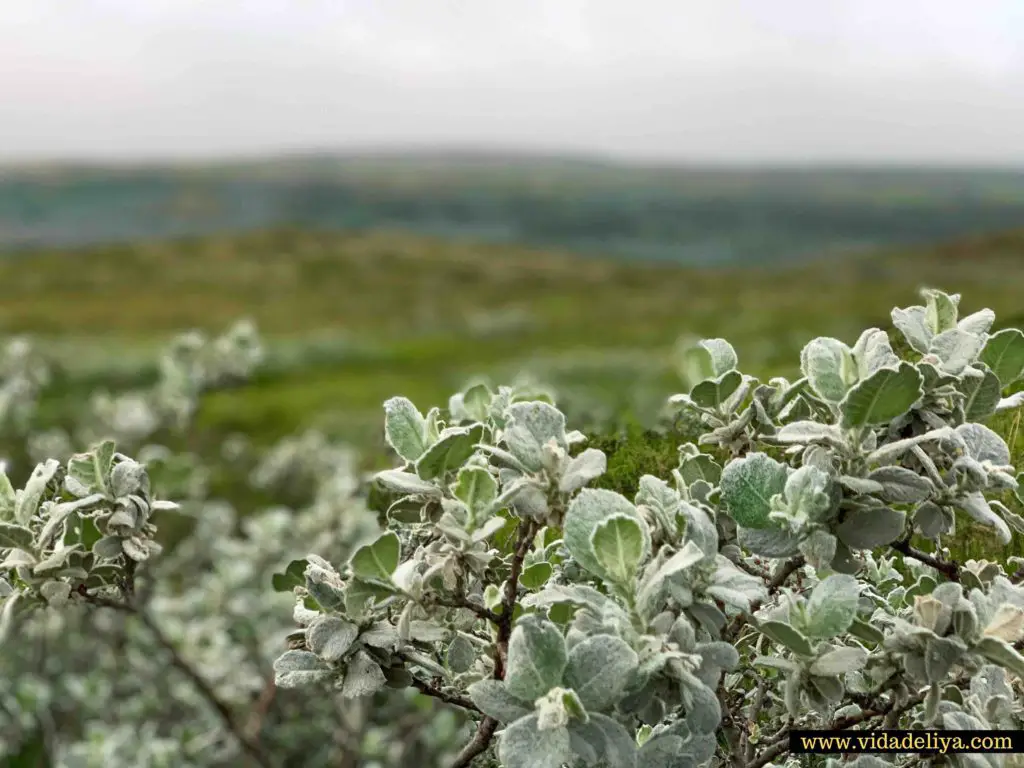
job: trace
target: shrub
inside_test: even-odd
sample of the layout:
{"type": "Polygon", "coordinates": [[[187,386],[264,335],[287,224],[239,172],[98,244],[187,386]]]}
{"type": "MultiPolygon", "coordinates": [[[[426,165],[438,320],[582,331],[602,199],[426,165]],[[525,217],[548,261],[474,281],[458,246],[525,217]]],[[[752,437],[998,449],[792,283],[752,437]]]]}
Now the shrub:
{"type": "MultiPolygon", "coordinates": [[[[597,487],[609,463],[551,402],[511,388],[477,385],[425,414],[402,396],[385,402],[385,434],[401,464],[374,476],[383,526],[357,500],[351,470],[334,483],[311,477],[326,490],[305,514],[262,517],[233,553],[215,542],[233,536],[207,519],[196,549],[159,556],[151,513],[169,506],[152,498],[144,467],[103,443],[66,463],[44,462],[21,491],[0,485],[0,571],[6,573],[0,628],[27,638],[57,617],[125,616],[180,675],[182,700],[204,702],[208,717],[179,717],[153,739],[153,749],[184,743],[195,765],[248,757],[267,766],[283,758],[225,703],[259,695],[266,684],[245,659],[273,657],[273,685],[293,702],[292,739],[322,729],[304,764],[486,766],[510,768],[764,766],[787,764],[788,732],[795,728],[927,727],[944,730],[1024,728],[1024,588],[997,562],[952,560],[947,545],[956,535],[956,510],[984,525],[1004,544],[1024,528],[1018,505],[1022,493],[1006,442],[982,423],[996,412],[1022,406],[1024,398],[1002,394],[1024,375],[1024,333],[1013,329],[990,333],[995,317],[987,310],[959,318],[959,296],[928,290],[922,306],[893,310],[893,321],[908,345],[902,359],[879,328],[865,331],[852,347],[834,338],[816,338],[802,350],[800,379],[762,382],[739,371],[735,350],[721,338],[699,342],[683,358],[694,387],[670,402],[703,429],[697,441],[678,446],[668,476],[614,477],[614,490],[597,487]],[[274,590],[260,603],[261,554],[295,546],[308,553],[273,576],[274,590]],[[406,724],[391,717],[397,689],[446,705],[406,724]],[[374,738],[343,724],[347,712],[365,712],[376,706],[374,738]],[[277,600],[293,601],[294,630],[275,636],[277,600]],[[161,621],[201,644],[187,662],[161,621]],[[187,598],[148,598],[173,579],[184,580],[187,598]],[[399,749],[417,727],[437,737],[415,752],[399,749]],[[340,728],[349,739],[334,752],[322,747],[340,728]],[[238,650],[247,641],[262,649],[248,658],[238,650]],[[188,599],[215,604],[192,614],[188,599]]],[[[101,686],[118,662],[115,653],[78,673],[108,699],[118,694],[101,686]]],[[[957,766],[1021,766],[1020,755],[950,755],[957,766]]],[[[123,722],[147,723],[147,680],[125,696],[141,710],[123,722]]],[[[98,713],[98,744],[124,743],[113,727],[104,742],[98,713]]],[[[303,478],[283,464],[273,477],[303,478]]],[[[858,768],[888,765],[863,755],[858,768]]]]}

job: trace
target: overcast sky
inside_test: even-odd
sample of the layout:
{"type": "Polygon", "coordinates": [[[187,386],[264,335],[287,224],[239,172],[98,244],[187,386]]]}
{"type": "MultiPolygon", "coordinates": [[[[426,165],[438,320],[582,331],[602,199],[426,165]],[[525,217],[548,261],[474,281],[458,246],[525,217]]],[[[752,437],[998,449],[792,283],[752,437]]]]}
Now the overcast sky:
{"type": "Polygon", "coordinates": [[[470,145],[610,154],[627,158],[703,161],[862,161],[1024,163],[1024,0],[277,0],[0,0],[0,159],[180,157],[250,154],[293,149],[343,149],[369,145],[470,145]]]}

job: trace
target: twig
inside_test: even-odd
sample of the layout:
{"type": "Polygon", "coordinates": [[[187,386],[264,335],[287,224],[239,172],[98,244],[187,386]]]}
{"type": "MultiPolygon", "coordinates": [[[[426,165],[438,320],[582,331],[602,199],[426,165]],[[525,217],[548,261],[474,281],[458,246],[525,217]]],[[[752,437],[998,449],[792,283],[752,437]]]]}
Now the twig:
{"type": "MultiPolygon", "coordinates": [[[[785,562],[778,572],[768,584],[768,597],[774,596],[782,587],[792,574],[804,566],[805,560],[803,556],[799,555],[785,562]]],[[[754,613],[764,604],[765,600],[755,600],[751,602],[749,611],[736,615],[723,634],[723,639],[730,641],[735,639],[741,629],[749,620],[750,616],[754,613]]]]}
{"type": "Polygon", "coordinates": [[[749,564],[740,557],[729,560],[736,566],[748,574],[768,581],[768,576],[764,571],[749,564]]]}
{"type": "Polygon", "coordinates": [[[495,624],[500,624],[501,616],[497,613],[489,609],[482,605],[472,601],[466,595],[459,595],[453,598],[445,598],[433,596],[429,598],[429,602],[443,607],[467,609],[474,613],[477,617],[495,624]]]}
{"type": "Polygon", "coordinates": [[[762,768],[773,760],[789,751],[789,738],[787,733],[782,738],[771,745],[755,759],[747,763],[745,768],[762,768]]]}
{"type": "Polygon", "coordinates": [[[247,735],[255,744],[259,743],[263,722],[273,703],[276,696],[277,689],[274,677],[270,675],[249,716],[245,731],[247,735]]]}
{"type": "Polygon", "coordinates": [[[243,729],[236,721],[229,707],[220,698],[210,685],[179,653],[176,647],[163,633],[148,613],[129,602],[119,602],[90,595],[84,585],[79,585],[78,594],[91,604],[123,612],[137,618],[150,633],[157,644],[168,653],[172,666],[185,676],[216,712],[226,728],[235,738],[246,753],[262,768],[270,768],[272,764],[259,745],[246,736],[243,729]]]}
{"type": "MultiPolygon", "coordinates": [[[[889,718],[894,720],[925,700],[928,691],[913,694],[902,705],[897,705],[894,699],[885,706],[873,709],[867,709],[857,714],[833,720],[824,730],[834,731],[845,730],[879,717],[889,718]]],[[[761,768],[773,760],[789,751],[789,740],[788,735],[783,739],[774,742],[753,761],[748,762],[744,768],[761,768]]]]}
{"type": "Polygon", "coordinates": [[[892,549],[906,556],[911,557],[931,567],[945,575],[950,581],[958,583],[961,581],[959,564],[954,560],[944,561],[911,546],[910,539],[906,538],[889,545],[892,549]]]}
{"type": "Polygon", "coordinates": [[[463,708],[467,710],[479,713],[479,709],[471,700],[454,694],[448,693],[437,687],[419,678],[413,677],[412,685],[423,694],[437,699],[445,703],[463,708]]]}
{"type": "Polygon", "coordinates": [[[743,760],[749,763],[754,757],[754,744],[750,742],[750,730],[756,724],[767,693],[767,679],[763,677],[758,680],[756,689],[741,737],[740,752],[743,760]]]}
{"type": "MultiPolygon", "coordinates": [[[[532,521],[521,521],[519,534],[513,554],[510,574],[506,583],[502,604],[502,612],[497,621],[497,632],[493,679],[504,680],[507,661],[508,645],[512,630],[513,613],[524,559],[529,550],[536,531],[536,523],[532,521]]],[[[486,715],[481,721],[471,742],[460,752],[451,768],[468,768],[475,758],[487,750],[499,725],[498,721],[486,715]]]]}
{"type": "Polygon", "coordinates": [[[451,768],[468,768],[476,757],[486,751],[497,729],[498,721],[490,717],[485,717],[481,722],[472,740],[460,753],[451,768]]]}

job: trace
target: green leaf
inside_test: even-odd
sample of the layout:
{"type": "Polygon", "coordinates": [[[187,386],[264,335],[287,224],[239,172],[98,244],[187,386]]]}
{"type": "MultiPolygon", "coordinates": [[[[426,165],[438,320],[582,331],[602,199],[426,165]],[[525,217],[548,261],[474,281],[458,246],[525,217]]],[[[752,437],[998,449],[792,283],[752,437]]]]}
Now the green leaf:
{"type": "MultiPolygon", "coordinates": [[[[675,574],[683,571],[704,559],[706,555],[697,543],[693,541],[686,541],[681,550],[675,553],[664,562],[652,573],[648,569],[636,600],[638,608],[647,615],[660,609],[660,601],[667,581],[675,574]]],[[[663,549],[659,554],[668,551],[663,549]]]]}
{"type": "Polygon", "coordinates": [[[404,397],[394,397],[384,402],[385,418],[385,436],[387,442],[397,454],[408,461],[415,461],[421,457],[428,447],[426,420],[412,402],[404,397]]]}
{"type": "Polygon", "coordinates": [[[720,376],[738,366],[738,357],[732,345],[724,339],[715,338],[701,340],[697,346],[706,351],[711,362],[712,376],[720,376]]]}
{"type": "Polygon", "coordinates": [[[100,538],[94,543],[91,550],[95,557],[102,559],[111,559],[121,555],[123,551],[122,538],[111,535],[100,538]]]}
{"type": "Polygon", "coordinates": [[[784,493],[787,476],[787,467],[762,453],[750,453],[745,458],[729,462],[723,471],[720,483],[721,498],[736,523],[744,528],[761,529],[770,527],[774,524],[769,519],[772,496],[784,493]]]}
{"type": "Polygon", "coordinates": [[[14,520],[16,501],[16,493],[9,479],[4,471],[0,469],[0,520],[5,522],[14,520]]]}
{"type": "Polygon", "coordinates": [[[910,346],[919,353],[924,354],[928,353],[930,342],[935,334],[928,325],[926,319],[926,309],[922,306],[913,306],[903,309],[893,309],[891,315],[895,327],[901,331],[910,346]]]}
{"type": "Polygon", "coordinates": [[[922,376],[914,367],[903,362],[898,369],[881,369],[867,379],[859,383],[848,392],[840,404],[842,415],[842,427],[847,428],[884,425],[909,411],[922,395],[922,376]]]}
{"type": "Polygon", "coordinates": [[[718,729],[721,722],[721,708],[716,693],[705,685],[684,685],[682,689],[684,705],[687,711],[687,724],[691,731],[696,731],[700,733],[710,733],[718,729]]]}
{"type": "Polygon", "coordinates": [[[571,459],[559,483],[559,490],[563,493],[571,493],[581,488],[604,473],[607,467],[607,457],[602,451],[592,448],[588,448],[575,457],[571,459]]]}
{"type": "MultiPolygon", "coordinates": [[[[713,486],[717,486],[720,480],[722,469],[720,465],[716,463],[712,457],[703,453],[680,459],[679,472],[684,482],[687,487],[700,480],[706,481],[713,486]]],[[[640,491],[644,491],[642,477],[640,491]]],[[[648,476],[659,482],[664,482],[659,479],[648,476]]],[[[638,500],[638,504],[643,503],[638,500]]]]}
{"type": "Polygon", "coordinates": [[[289,650],[276,659],[273,665],[276,686],[282,688],[296,688],[321,682],[332,676],[332,669],[315,654],[307,651],[289,650]]]}
{"type": "Polygon", "coordinates": [[[1024,376],[1024,331],[1013,328],[1000,331],[988,338],[979,360],[986,364],[997,377],[1003,389],[1024,376]]]}
{"type": "Polygon", "coordinates": [[[20,549],[28,551],[32,551],[34,538],[32,531],[25,527],[9,523],[0,523],[0,548],[11,549],[20,549]]]}
{"type": "Polygon", "coordinates": [[[682,374],[684,378],[691,387],[702,381],[719,377],[738,366],[738,358],[734,349],[729,342],[723,339],[705,339],[683,351],[681,357],[682,374]]]}
{"type": "Polygon", "coordinates": [[[729,371],[717,378],[706,380],[699,383],[691,390],[690,396],[693,401],[704,408],[717,409],[739,388],[743,381],[742,376],[738,371],[729,371]]]}
{"type": "Polygon", "coordinates": [[[985,370],[982,377],[973,377],[965,376],[959,384],[959,390],[964,396],[964,417],[969,422],[982,422],[988,419],[995,412],[1001,398],[1001,386],[999,378],[991,370],[985,370]]]}
{"type": "Polygon", "coordinates": [[[899,538],[904,532],[906,521],[906,513],[883,506],[880,506],[865,510],[853,510],[846,513],[846,517],[835,527],[835,533],[839,540],[852,549],[861,550],[868,550],[891,543],[899,538]]]}
{"type": "Polygon", "coordinates": [[[481,422],[486,421],[493,397],[494,396],[485,384],[481,383],[473,386],[466,390],[464,394],[462,403],[465,410],[471,419],[481,422]]]}
{"type": "Polygon", "coordinates": [[[387,680],[379,664],[365,651],[359,650],[346,665],[341,693],[344,698],[358,698],[372,695],[386,686],[387,680]]]}
{"type": "Polygon", "coordinates": [[[855,618],[850,627],[849,632],[854,636],[864,641],[879,645],[884,642],[885,636],[880,630],[867,622],[859,618],[855,618]]]}
{"type": "Polygon", "coordinates": [[[931,637],[926,640],[926,647],[924,657],[925,675],[929,683],[940,683],[944,681],[952,668],[962,657],[965,647],[962,641],[955,637],[931,637]]]}
{"type": "Polygon", "coordinates": [[[1008,670],[1020,678],[1024,680],[1024,657],[1006,642],[992,637],[984,637],[973,648],[990,661],[1008,670]]]}
{"type": "Polygon", "coordinates": [[[751,601],[760,601],[767,598],[767,593],[763,581],[758,577],[740,570],[733,563],[723,556],[717,556],[717,567],[711,578],[711,584],[706,587],[707,594],[729,605],[738,607],[745,611],[751,611],[751,601]]]}
{"type": "Polygon", "coordinates": [[[40,593],[50,606],[59,606],[65,604],[70,596],[71,586],[67,581],[54,580],[45,582],[40,588],[40,593]]]}
{"type": "Polygon", "coordinates": [[[565,417],[558,409],[547,403],[539,401],[513,403],[508,409],[509,422],[504,435],[504,442],[513,456],[532,472],[540,471],[543,467],[543,446],[552,439],[561,447],[566,447],[565,417]]]}
{"type": "Polygon", "coordinates": [[[807,563],[817,571],[821,571],[827,569],[835,559],[838,547],[838,541],[836,536],[824,529],[816,529],[801,540],[799,547],[800,551],[805,557],[807,563]]]}
{"type": "Polygon", "coordinates": [[[538,729],[538,717],[532,714],[514,721],[506,727],[500,738],[498,746],[498,756],[503,768],[560,768],[563,764],[571,762],[573,757],[568,729],[562,728],[542,730],[538,729]]]}
{"type": "Polygon", "coordinates": [[[921,294],[926,300],[925,322],[930,330],[935,334],[939,334],[956,327],[958,314],[959,294],[949,295],[935,289],[922,289],[921,294]]]}
{"type": "Polygon", "coordinates": [[[618,702],[639,666],[639,657],[625,641],[612,635],[596,635],[587,638],[575,645],[569,654],[564,681],[576,692],[588,711],[598,711],[608,709],[618,702]]]}
{"type": "Polygon", "coordinates": [[[0,608],[0,648],[8,641],[17,622],[17,616],[22,610],[22,605],[25,598],[24,592],[16,591],[4,600],[0,608]]]}
{"type": "Polygon", "coordinates": [[[766,557],[779,558],[785,558],[795,555],[799,550],[800,540],[798,536],[787,529],[775,525],[761,529],[755,529],[739,527],[737,531],[737,541],[744,548],[754,554],[766,557]]]}
{"type": "Polygon", "coordinates": [[[1009,448],[1003,438],[996,432],[982,424],[971,423],[960,425],[955,431],[958,437],[964,442],[967,454],[979,462],[990,462],[995,465],[1004,466],[1012,464],[1009,448]]]}
{"type": "Polygon", "coordinates": [[[788,509],[794,519],[806,519],[814,521],[823,521],[832,507],[832,501],[830,493],[831,485],[831,475],[812,465],[804,465],[788,475],[785,486],[784,495],[788,509]]]}
{"type": "Polygon", "coordinates": [[[478,425],[474,427],[455,427],[444,430],[438,441],[429,447],[416,463],[416,473],[422,480],[430,480],[463,466],[476,450],[476,444],[480,442],[483,432],[483,427],[478,425]]]}
{"type": "Polygon", "coordinates": [[[466,672],[471,668],[477,657],[476,650],[472,642],[462,635],[456,635],[449,644],[445,656],[446,665],[453,673],[460,674],[466,672]]]}
{"type": "Polygon", "coordinates": [[[807,445],[817,443],[828,445],[843,445],[845,441],[842,432],[833,425],[810,421],[798,421],[787,424],[780,428],[775,436],[777,440],[786,443],[807,445]]]}
{"type": "Polygon", "coordinates": [[[977,360],[985,343],[985,337],[970,333],[957,328],[953,328],[940,334],[932,339],[929,352],[941,359],[940,370],[944,373],[959,376],[966,368],[977,360]]]}
{"type": "Polygon", "coordinates": [[[814,391],[827,402],[838,403],[857,380],[858,370],[850,348],[838,339],[822,337],[813,340],[805,346],[801,353],[801,369],[814,391]]]}
{"type": "Polygon", "coordinates": [[[983,336],[988,334],[995,320],[995,313],[990,309],[986,308],[978,311],[960,320],[956,326],[960,329],[976,335],[983,336]]]}
{"type": "Polygon", "coordinates": [[[601,523],[611,517],[623,516],[631,518],[640,524],[644,540],[643,557],[646,557],[650,549],[649,533],[637,510],[626,498],[615,492],[603,489],[593,489],[587,488],[580,491],[571,503],[564,519],[563,525],[565,545],[571,556],[587,571],[598,576],[604,576],[604,568],[594,552],[592,544],[593,535],[601,523]]]}
{"type": "Polygon", "coordinates": [[[822,581],[813,589],[806,607],[807,625],[807,633],[812,638],[828,639],[847,631],[856,616],[859,602],[860,586],[856,578],[846,574],[832,574],[822,581]]]}
{"type": "Polygon", "coordinates": [[[483,713],[503,723],[513,722],[532,713],[532,702],[528,704],[518,699],[508,692],[507,687],[503,681],[488,679],[484,679],[470,685],[467,690],[469,697],[483,713]]]}
{"type": "Polygon", "coordinates": [[[640,523],[631,517],[618,515],[611,517],[598,524],[591,538],[591,547],[607,578],[620,585],[627,585],[635,578],[645,547],[645,543],[640,523]]]}
{"type": "Polygon", "coordinates": [[[354,574],[361,579],[369,581],[378,581],[389,582],[391,575],[399,564],[401,547],[399,537],[392,531],[387,531],[371,543],[359,547],[351,557],[349,564],[354,574]]]}
{"type": "MultiPolygon", "coordinates": [[[[613,768],[638,768],[638,750],[636,741],[631,732],[615,719],[603,714],[592,714],[587,722],[574,721],[569,724],[570,738],[578,757],[582,755],[579,747],[589,750],[593,750],[602,767],[613,768]]],[[[641,768],[658,768],[645,762],[641,764],[641,768]]],[[[586,763],[591,766],[596,763],[586,763]]],[[[684,762],[677,765],[683,766],[684,762]]]]}
{"type": "Polygon", "coordinates": [[[520,699],[532,702],[560,684],[567,662],[565,642],[560,630],[553,623],[530,616],[519,621],[513,631],[509,641],[507,667],[505,682],[509,693],[520,699]]]}
{"type": "Polygon", "coordinates": [[[492,474],[482,467],[464,467],[459,471],[453,492],[456,498],[462,501],[475,517],[480,514],[490,506],[497,496],[498,488],[497,482],[492,474]]]}
{"type": "Polygon", "coordinates": [[[60,467],[60,463],[52,459],[48,460],[36,466],[17,499],[14,512],[14,522],[27,526],[37,511],[48,484],[56,474],[60,467]]]}
{"type": "Polygon", "coordinates": [[[774,642],[787,648],[801,655],[809,657],[813,655],[813,648],[807,637],[790,625],[782,622],[772,621],[765,621],[757,624],[759,631],[774,642]]]}
{"type": "Polygon", "coordinates": [[[527,589],[539,589],[549,580],[552,574],[552,567],[550,563],[544,562],[538,562],[524,569],[520,577],[519,583],[527,589]]]}
{"type": "Polygon", "coordinates": [[[861,379],[867,378],[878,370],[884,368],[897,368],[901,359],[893,352],[887,333],[879,329],[873,328],[864,331],[853,347],[852,353],[857,364],[859,377],[861,379]]]}
{"type": "Polygon", "coordinates": [[[58,571],[65,567],[72,556],[81,549],[81,544],[77,544],[53,552],[34,566],[32,571],[34,575],[41,575],[58,571]]]}
{"type": "Polygon", "coordinates": [[[272,579],[272,585],[275,592],[292,592],[295,586],[305,586],[305,570],[308,564],[306,559],[291,561],[283,572],[273,574],[272,579]]]}
{"type": "Polygon", "coordinates": [[[882,487],[880,494],[887,501],[905,504],[916,503],[926,500],[936,490],[932,482],[927,478],[918,474],[912,470],[897,466],[885,466],[873,471],[868,475],[868,479],[879,483],[882,487]]]}
{"type": "Polygon", "coordinates": [[[375,475],[374,479],[389,490],[404,494],[410,494],[430,496],[441,496],[441,490],[435,485],[422,479],[415,474],[400,470],[392,469],[381,471],[375,475]]]}
{"type": "Polygon", "coordinates": [[[112,465],[115,451],[115,443],[109,439],[100,443],[87,453],[76,454],[69,459],[67,465],[66,487],[73,495],[81,497],[97,493],[109,494],[108,480],[112,465]]]}
{"type": "Polygon", "coordinates": [[[308,648],[326,661],[331,662],[339,660],[352,646],[359,634],[359,628],[354,624],[338,617],[330,616],[320,616],[310,625],[306,632],[306,641],[308,648]]]}
{"type": "Polygon", "coordinates": [[[510,520],[500,516],[496,516],[489,519],[481,525],[475,528],[470,538],[471,542],[475,543],[483,541],[493,536],[507,527],[510,520]]]}
{"type": "Polygon", "coordinates": [[[567,727],[575,711],[580,714],[581,719],[587,719],[586,712],[574,691],[556,687],[535,702],[535,711],[538,717],[538,728],[542,731],[567,727]]]}
{"type": "Polygon", "coordinates": [[[1001,544],[1006,545],[1012,541],[1012,533],[1007,524],[1000,515],[996,513],[980,491],[959,495],[954,501],[957,506],[975,520],[984,525],[995,528],[1001,544]]]}
{"type": "Polygon", "coordinates": [[[824,677],[837,677],[849,672],[856,672],[863,668],[867,660],[868,654],[864,649],[857,647],[840,647],[830,650],[819,657],[810,665],[809,672],[813,675],[824,677]]]}

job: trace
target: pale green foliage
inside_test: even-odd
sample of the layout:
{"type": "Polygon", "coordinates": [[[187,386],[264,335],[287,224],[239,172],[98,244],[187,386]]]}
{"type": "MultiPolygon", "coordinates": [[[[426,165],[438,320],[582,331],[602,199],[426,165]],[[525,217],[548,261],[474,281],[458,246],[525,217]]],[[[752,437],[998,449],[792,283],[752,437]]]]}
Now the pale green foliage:
{"type": "MultiPolygon", "coordinates": [[[[264,492],[305,499],[300,507],[248,510],[242,518],[228,505],[206,498],[210,469],[195,458],[155,444],[134,447],[135,463],[105,443],[78,457],[71,446],[95,433],[111,434],[86,407],[72,433],[33,429],[26,437],[26,453],[41,462],[34,475],[15,462],[11,477],[26,477],[17,490],[0,474],[0,519],[7,534],[0,543],[0,615],[8,640],[0,657],[0,762],[19,761],[19,745],[29,750],[44,746],[52,766],[93,768],[151,766],[224,766],[243,762],[237,738],[226,729],[205,695],[172,663],[166,649],[134,614],[89,604],[98,601],[137,606],[223,703],[242,720],[271,691],[260,732],[274,760],[329,766],[356,747],[369,766],[404,766],[413,753],[426,761],[452,759],[460,720],[450,712],[425,712],[409,721],[411,690],[378,703],[327,696],[311,699],[267,686],[292,624],[290,581],[273,578],[299,550],[335,559],[349,557],[358,542],[378,531],[374,516],[357,496],[362,484],[351,452],[314,431],[288,438],[262,454],[239,439],[224,447],[225,457],[264,492]],[[157,557],[150,526],[189,521],[191,534],[157,557]],[[152,499],[149,468],[160,478],[160,491],[175,493],[181,508],[152,499]],[[150,555],[139,563],[127,553],[150,555]],[[125,594],[134,581],[134,598],[125,594]]],[[[164,361],[162,385],[138,394],[110,396],[109,401],[153,405],[176,392],[186,394],[184,410],[157,408],[149,413],[167,414],[159,429],[184,427],[203,393],[247,374],[256,359],[251,337],[236,332],[237,353],[220,341],[186,366],[186,356],[164,361]]],[[[344,634],[325,626],[313,640],[328,658],[343,653],[344,634]]],[[[141,433],[128,430],[116,436],[128,449],[141,433]]]]}
{"type": "MultiPolygon", "coordinates": [[[[716,454],[685,444],[670,482],[645,475],[635,499],[585,487],[606,468],[601,452],[575,447],[562,414],[547,401],[520,400],[512,389],[490,390],[480,385],[452,399],[452,410],[423,416],[409,401],[395,397],[386,404],[386,433],[405,465],[376,475],[393,500],[387,516],[397,537],[368,542],[347,567],[297,589],[301,602],[318,601],[318,616],[350,617],[364,627],[395,626],[395,643],[373,657],[383,671],[400,665],[414,677],[440,675],[441,687],[466,690],[479,711],[499,722],[496,757],[506,766],[693,766],[737,760],[738,733],[717,744],[705,738],[721,726],[723,703],[742,716],[759,681],[773,692],[747,713],[761,733],[775,731],[787,716],[823,725],[848,708],[847,692],[879,697],[880,707],[894,685],[945,685],[920,711],[930,724],[966,711],[971,674],[980,671],[1013,700],[988,727],[1022,722],[1019,692],[1022,657],[1012,646],[1024,637],[1024,593],[992,562],[962,572],[963,588],[925,566],[913,585],[870,551],[889,545],[903,547],[914,530],[939,545],[953,533],[954,509],[963,509],[1005,541],[1019,520],[997,497],[1018,487],[1002,438],[976,421],[1012,404],[999,391],[1020,377],[1015,335],[987,336],[994,318],[987,310],[959,320],[959,298],[927,290],[925,306],[894,312],[894,320],[920,357],[900,361],[883,331],[869,328],[852,347],[837,339],[814,339],[802,353],[803,380],[762,383],[738,371],[735,351],[723,340],[705,340],[681,356],[691,392],[671,399],[708,428],[699,441],[716,454]],[[459,666],[439,669],[432,659],[459,640],[459,666]],[[792,560],[780,581],[754,556],[792,560]],[[514,608],[511,635],[501,640],[501,614],[514,608]],[[508,579],[516,575],[514,603],[508,603],[508,579]]],[[[338,680],[350,673],[333,664],[338,680]]]]}
{"type": "MultiPolygon", "coordinates": [[[[107,600],[136,611],[135,582],[144,578],[156,593],[148,605],[220,695],[239,708],[273,680],[296,714],[270,730],[284,742],[322,744],[302,765],[337,760],[328,734],[340,727],[349,740],[341,749],[359,765],[452,764],[461,744],[479,744],[474,765],[510,768],[697,768],[791,763],[776,750],[783,727],[816,728],[862,720],[897,727],[1010,729],[1024,727],[1024,589],[996,562],[951,563],[945,549],[960,509],[1005,542],[1024,526],[1010,498],[1022,491],[1005,442],[981,421],[1019,403],[1003,392],[1024,374],[1024,355],[1014,331],[989,335],[995,317],[986,309],[961,319],[959,297],[928,290],[922,306],[893,311],[893,322],[914,353],[901,361],[883,330],[869,329],[854,340],[812,339],[800,358],[803,379],[761,381],[739,371],[736,351],[722,339],[704,341],[681,355],[690,390],[670,401],[704,429],[696,444],[684,443],[670,477],[638,476],[633,498],[590,486],[604,474],[608,460],[573,430],[551,398],[527,389],[475,385],[427,412],[399,395],[384,402],[383,434],[397,465],[374,475],[378,520],[361,504],[350,454],[315,432],[284,442],[258,462],[251,479],[263,489],[311,485],[312,504],[295,512],[274,509],[248,519],[241,537],[207,503],[194,510],[197,534],[163,556],[153,544],[153,500],[145,468],[104,442],[63,462],[44,462],[20,489],[0,481],[1,625],[46,635],[48,621],[85,621],[107,600]],[[390,715],[411,696],[431,696],[464,711],[432,709],[416,722],[425,734],[415,752],[390,715]],[[915,549],[920,538],[934,543],[934,557],[915,549]]],[[[194,715],[173,720],[184,761],[205,766],[239,758],[240,734],[194,715]]],[[[193,405],[204,386],[250,369],[255,352],[220,371],[190,342],[171,358],[190,384],[177,389],[193,405]]],[[[78,741],[66,751],[97,762],[124,738],[114,727],[101,747],[78,741]]],[[[166,743],[154,737],[150,753],[133,758],[159,764],[166,743]]],[[[153,650],[136,624],[132,659],[153,650]]],[[[174,698],[193,703],[204,699],[183,681],[174,698]]],[[[94,666],[108,676],[117,658],[106,656],[94,666]]],[[[1012,768],[1008,760],[993,755],[992,768],[1012,768]]],[[[28,686],[4,694],[25,698],[28,686]]],[[[146,700],[146,715],[162,705],[146,700]]]]}

